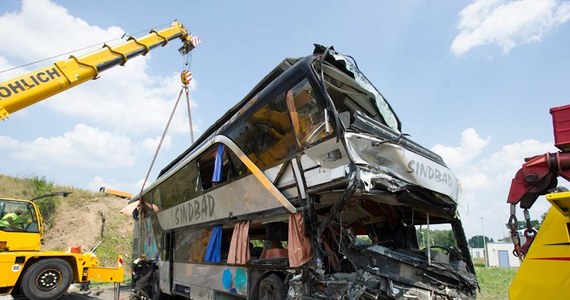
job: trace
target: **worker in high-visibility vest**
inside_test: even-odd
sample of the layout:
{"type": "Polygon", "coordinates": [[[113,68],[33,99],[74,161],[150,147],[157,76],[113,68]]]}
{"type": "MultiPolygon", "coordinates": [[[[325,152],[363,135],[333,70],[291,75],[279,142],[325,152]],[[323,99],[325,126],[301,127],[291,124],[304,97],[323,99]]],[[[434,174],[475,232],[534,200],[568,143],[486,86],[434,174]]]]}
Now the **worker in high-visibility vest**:
{"type": "Polygon", "coordinates": [[[14,212],[10,212],[4,215],[0,221],[0,227],[7,227],[12,228],[17,222],[17,221],[22,214],[24,212],[20,209],[16,209],[14,212]]]}

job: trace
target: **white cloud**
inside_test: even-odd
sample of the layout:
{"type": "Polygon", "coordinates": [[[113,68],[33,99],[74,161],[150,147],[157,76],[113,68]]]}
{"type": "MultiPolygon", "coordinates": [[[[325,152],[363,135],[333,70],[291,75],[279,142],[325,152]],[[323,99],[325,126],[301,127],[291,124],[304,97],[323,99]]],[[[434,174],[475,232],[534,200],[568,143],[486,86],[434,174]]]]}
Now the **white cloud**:
{"type": "Polygon", "coordinates": [[[18,143],[18,141],[10,137],[4,136],[0,136],[0,148],[12,148],[17,147],[18,143]]]}
{"type": "MultiPolygon", "coordinates": [[[[100,126],[126,133],[142,134],[149,132],[162,132],[170,115],[181,87],[179,75],[174,73],[168,76],[158,76],[150,75],[148,60],[155,51],[171,50],[173,58],[178,58],[176,40],[164,48],[158,48],[145,57],[136,57],[129,60],[124,67],[117,66],[101,73],[99,79],[90,81],[52,97],[47,101],[41,103],[43,107],[61,112],[70,117],[80,119],[84,122],[95,122],[100,126]]],[[[7,65],[9,61],[29,62],[44,58],[48,56],[119,38],[124,34],[123,30],[117,27],[102,28],[91,25],[81,19],[71,16],[66,9],[47,0],[34,1],[23,0],[22,10],[0,16],[0,36],[4,37],[0,47],[0,65],[7,65]],[[44,34],[36,34],[41,27],[44,34]]],[[[188,132],[188,120],[183,96],[169,130],[174,133],[188,132]]],[[[12,71],[0,75],[0,80],[17,77],[12,71]]],[[[193,79],[189,89],[196,90],[197,82],[193,79]]],[[[49,62],[43,62],[41,66],[49,65],[49,62]]],[[[108,44],[117,44],[117,40],[108,44]]],[[[99,46],[89,51],[98,50],[99,46]]],[[[58,59],[66,59],[67,55],[58,59]]]]}
{"type": "Polygon", "coordinates": [[[104,178],[100,176],[94,176],[90,181],[86,187],[90,190],[99,191],[101,187],[122,191],[134,194],[140,192],[142,181],[128,184],[129,183],[120,183],[113,180],[109,180],[104,178]]]}
{"type": "MultiPolygon", "coordinates": [[[[160,142],[161,136],[159,136],[155,138],[149,138],[145,139],[142,143],[142,148],[146,150],[149,154],[154,155],[160,142]]],[[[170,135],[166,135],[162,143],[160,151],[161,150],[165,150],[169,149],[172,145],[172,138],[170,135]]]]}
{"type": "Polygon", "coordinates": [[[0,17],[0,32],[3,38],[0,48],[3,55],[13,56],[34,61],[55,54],[65,53],[72,50],[121,37],[123,31],[117,27],[110,27],[106,29],[90,25],[83,20],[69,15],[68,10],[48,0],[23,0],[21,12],[6,13],[0,17]],[[51,34],[37,34],[40,27],[42,32],[51,34]]]}
{"type": "Polygon", "coordinates": [[[490,136],[485,139],[479,137],[478,133],[472,128],[468,128],[463,131],[460,146],[456,147],[444,146],[437,143],[432,149],[432,150],[444,157],[447,164],[452,168],[460,167],[468,163],[479,154],[482,150],[490,142],[490,136]]]}
{"type": "MultiPolygon", "coordinates": [[[[0,70],[5,70],[9,69],[13,67],[6,58],[0,55],[0,70]]],[[[0,78],[1,79],[3,77],[0,77],[0,78]]],[[[1,72],[0,74],[1,75],[1,72]]]]}
{"type": "Polygon", "coordinates": [[[102,187],[107,187],[112,188],[110,184],[101,177],[100,176],[96,176],[88,183],[87,188],[91,190],[97,190],[97,191],[102,187]]]}
{"type": "MultiPolygon", "coordinates": [[[[466,233],[468,237],[481,233],[484,225],[486,234],[494,239],[501,238],[508,232],[505,226],[509,216],[509,206],[506,202],[512,179],[524,162],[524,158],[542,154],[548,152],[556,151],[551,141],[544,143],[534,140],[529,140],[502,146],[499,151],[488,153],[484,150],[490,143],[491,137],[482,139],[474,129],[470,128],[463,131],[460,146],[452,146],[436,145],[432,149],[443,157],[458,177],[461,187],[459,205],[466,233]],[[480,221],[482,216],[484,224],[480,221]]],[[[542,213],[548,209],[548,205],[545,199],[539,199],[531,210],[531,218],[539,218],[542,213]]],[[[517,217],[521,218],[522,213],[519,209],[517,217]]]]}
{"type": "Polygon", "coordinates": [[[482,163],[482,169],[486,172],[492,173],[496,175],[495,178],[499,180],[511,179],[516,171],[520,168],[525,158],[530,157],[548,152],[553,152],[558,151],[554,148],[553,143],[544,143],[534,140],[526,140],[521,142],[503,146],[499,152],[494,153],[487,158],[481,161],[482,163]]]}
{"type": "MultiPolygon", "coordinates": [[[[145,73],[146,63],[143,59],[131,61],[128,67],[109,70],[97,80],[89,83],[89,88],[72,89],[65,93],[57,96],[48,102],[51,107],[68,115],[88,119],[125,132],[140,133],[163,131],[172,112],[180,90],[180,84],[177,84],[177,89],[171,89],[171,82],[179,83],[178,75],[174,74],[166,78],[150,77],[145,73]]],[[[189,132],[185,95],[182,95],[169,130],[174,133],[189,132]]]]}
{"type": "Polygon", "coordinates": [[[65,133],[61,136],[45,138],[45,137],[38,138],[32,141],[18,141],[5,137],[0,137],[0,140],[8,140],[8,146],[3,146],[11,149],[12,156],[17,159],[37,162],[39,165],[44,163],[73,165],[79,168],[113,168],[123,166],[129,166],[135,163],[135,157],[133,153],[133,145],[127,137],[100,130],[83,124],[79,124],[74,127],[72,131],[65,133]]]}
{"type": "Polygon", "coordinates": [[[506,0],[476,0],[464,8],[459,14],[459,25],[460,33],[456,36],[451,46],[451,52],[455,55],[462,55],[474,47],[483,45],[496,44],[506,52],[518,45],[540,41],[547,32],[570,20],[570,3],[566,2],[560,3],[556,0],[522,0],[518,1],[506,0]]]}

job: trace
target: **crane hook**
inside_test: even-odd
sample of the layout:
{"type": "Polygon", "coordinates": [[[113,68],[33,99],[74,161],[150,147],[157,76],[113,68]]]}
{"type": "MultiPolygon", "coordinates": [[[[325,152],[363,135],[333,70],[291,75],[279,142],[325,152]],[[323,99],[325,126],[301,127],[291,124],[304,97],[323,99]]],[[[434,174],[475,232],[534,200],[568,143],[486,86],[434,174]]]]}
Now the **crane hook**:
{"type": "Polygon", "coordinates": [[[181,74],[181,81],[183,85],[185,87],[189,85],[192,80],[192,73],[188,70],[183,70],[181,74]]]}

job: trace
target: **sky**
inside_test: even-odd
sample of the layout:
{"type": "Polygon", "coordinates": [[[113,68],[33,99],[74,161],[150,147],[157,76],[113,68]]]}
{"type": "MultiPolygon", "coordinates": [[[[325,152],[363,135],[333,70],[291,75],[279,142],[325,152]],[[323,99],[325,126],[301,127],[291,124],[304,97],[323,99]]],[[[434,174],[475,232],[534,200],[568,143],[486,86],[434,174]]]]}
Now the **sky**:
{"type": "MultiPolygon", "coordinates": [[[[124,34],[142,36],[150,30],[178,20],[203,42],[192,53],[188,65],[193,75],[190,92],[193,129],[196,138],[226,111],[245,96],[258,81],[284,58],[310,55],[314,43],[334,46],[337,51],[353,56],[361,69],[389,101],[402,122],[402,129],[414,140],[440,154],[459,179],[461,187],[459,206],[467,237],[484,234],[496,240],[508,235],[505,225],[509,216],[509,207],[506,202],[511,179],[526,157],[555,151],[550,108],[570,104],[568,73],[570,69],[570,2],[553,0],[395,1],[364,0],[360,1],[244,1],[52,0],[2,0],[0,6],[0,82],[7,80],[67,58],[71,51],[106,42],[112,44],[124,34]]],[[[153,181],[162,167],[191,145],[185,99],[175,112],[174,119],[152,169],[151,162],[181,87],[179,76],[185,61],[178,53],[179,41],[173,41],[163,48],[156,48],[148,56],[132,58],[125,65],[102,72],[100,77],[15,113],[0,125],[0,174],[19,177],[41,176],[57,184],[97,191],[102,186],[138,194],[150,168],[149,182],[153,181]]],[[[547,201],[541,197],[531,209],[531,218],[537,218],[548,209],[547,201]]],[[[562,179],[560,185],[570,185],[562,179]]]]}

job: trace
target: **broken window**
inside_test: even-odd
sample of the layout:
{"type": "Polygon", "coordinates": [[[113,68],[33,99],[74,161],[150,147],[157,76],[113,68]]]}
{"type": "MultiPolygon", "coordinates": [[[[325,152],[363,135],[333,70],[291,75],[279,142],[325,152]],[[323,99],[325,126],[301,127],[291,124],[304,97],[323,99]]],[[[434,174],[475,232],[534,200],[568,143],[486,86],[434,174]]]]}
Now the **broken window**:
{"type": "Polygon", "coordinates": [[[262,170],[275,165],[294,155],[296,151],[295,142],[284,94],[283,93],[268,102],[244,121],[244,122],[232,130],[228,135],[257,166],[262,170]]]}
{"type": "Polygon", "coordinates": [[[336,55],[335,59],[343,61],[346,69],[341,70],[327,62],[324,65],[325,80],[327,85],[327,91],[333,100],[339,113],[346,111],[359,111],[380,122],[398,132],[400,131],[400,122],[391,107],[385,99],[357,67],[353,60],[341,55],[336,55]]]}
{"type": "Polygon", "coordinates": [[[200,181],[202,190],[207,190],[218,184],[233,180],[250,172],[247,168],[229,148],[223,144],[216,144],[208,149],[198,160],[198,164],[200,172],[200,181]]]}
{"type": "Polygon", "coordinates": [[[173,260],[177,262],[203,262],[212,231],[212,228],[204,228],[200,229],[183,229],[175,231],[174,250],[173,260]]]}
{"type": "Polygon", "coordinates": [[[166,209],[177,205],[185,201],[193,198],[201,194],[201,190],[198,183],[199,181],[196,164],[195,162],[190,162],[175,173],[172,177],[158,185],[158,186],[153,193],[153,198],[154,204],[158,205],[159,208],[166,209]]]}
{"type": "Polygon", "coordinates": [[[290,112],[292,122],[296,137],[296,141],[300,147],[318,142],[328,135],[326,131],[327,124],[325,118],[325,112],[322,106],[316,99],[312,88],[308,81],[305,79],[288,91],[286,96],[287,106],[290,112]]]}

